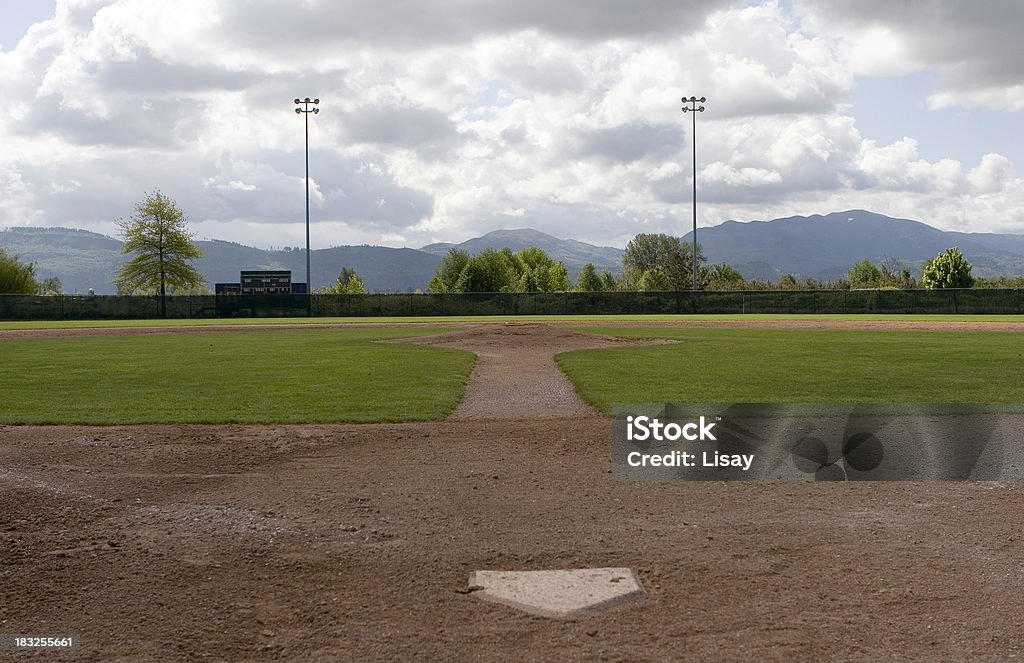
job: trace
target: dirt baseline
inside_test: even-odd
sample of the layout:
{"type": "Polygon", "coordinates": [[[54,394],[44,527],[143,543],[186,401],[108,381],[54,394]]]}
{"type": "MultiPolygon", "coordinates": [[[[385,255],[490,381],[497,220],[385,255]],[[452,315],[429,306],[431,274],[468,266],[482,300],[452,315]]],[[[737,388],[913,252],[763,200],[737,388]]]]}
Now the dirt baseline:
{"type": "MultiPolygon", "coordinates": [[[[446,422],[402,425],[58,427],[0,427],[0,634],[81,633],[83,647],[73,654],[46,654],[46,660],[680,660],[894,660],[1005,659],[1024,654],[1024,635],[1017,624],[1022,592],[1020,514],[1024,485],[1016,483],[693,483],[643,484],[614,482],[609,473],[610,423],[583,406],[535,417],[495,408],[495,390],[474,410],[468,405],[446,422]],[[529,616],[464,594],[469,572],[480,569],[547,569],[609,566],[636,568],[648,597],[571,623],[529,616]]],[[[616,342],[537,328],[508,326],[427,339],[485,354],[505,344],[514,358],[533,353],[536,371],[561,346],[616,342]]],[[[478,386],[471,380],[466,400],[499,384],[478,386]]],[[[533,407],[564,396],[546,390],[533,407]]]]}

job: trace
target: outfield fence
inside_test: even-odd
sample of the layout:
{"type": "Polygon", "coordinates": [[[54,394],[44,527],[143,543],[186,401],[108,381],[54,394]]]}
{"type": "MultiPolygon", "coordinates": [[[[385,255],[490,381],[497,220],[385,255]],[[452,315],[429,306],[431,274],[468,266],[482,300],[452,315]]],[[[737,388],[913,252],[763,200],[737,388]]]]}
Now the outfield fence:
{"type": "MultiPolygon", "coordinates": [[[[640,292],[476,293],[425,294],[293,295],[167,296],[165,317],[181,319],[259,317],[351,317],[422,316],[664,314],[1024,314],[1024,289],[920,289],[912,290],[710,291],[640,292]]],[[[62,320],[151,319],[161,318],[159,297],[133,296],[52,296],[0,295],[0,320],[62,320]]]]}

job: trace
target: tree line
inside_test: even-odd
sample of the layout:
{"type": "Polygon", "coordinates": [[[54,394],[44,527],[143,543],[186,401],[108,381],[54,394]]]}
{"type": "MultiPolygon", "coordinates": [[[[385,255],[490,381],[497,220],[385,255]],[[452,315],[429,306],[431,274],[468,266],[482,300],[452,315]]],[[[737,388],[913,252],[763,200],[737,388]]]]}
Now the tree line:
{"type": "MultiPolygon", "coordinates": [[[[573,285],[564,262],[555,260],[537,246],[514,251],[510,248],[486,249],[474,255],[457,248],[450,249],[426,287],[432,293],[484,292],[645,291],[674,291],[691,289],[695,262],[698,290],[773,290],[957,288],[983,287],[1002,288],[1024,288],[1024,277],[973,278],[971,265],[957,248],[949,248],[926,261],[916,279],[906,266],[889,257],[877,265],[866,259],[851,265],[845,277],[830,281],[784,275],[774,282],[762,279],[748,279],[729,263],[709,264],[699,243],[695,247],[667,234],[637,234],[625,247],[621,273],[599,272],[591,262],[583,265],[573,285]]],[[[202,255],[187,227],[186,215],[172,200],[157,190],[135,205],[135,213],[129,220],[117,220],[124,239],[122,252],[133,256],[121,265],[114,283],[121,294],[159,295],[162,301],[168,293],[209,293],[203,276],[190,263],[202,255]]],[[[37,279],[36,264],[21,262],[0,247],[0,294],[63,294],[59,278],[37,279]]],[[[365,294],[365,285],[354,269],[343,267],[336,281],[319,292],[326,294],[365,294]]]]}
{"type": "Polygon", "coordinates": [[[886,259],[877,265],[866,259],[851,265],[845,278],[833,280],[799,279],[788,273],[773,282],[762,279],[747,279],[735,268],[727,263],[709,264],[700,244],[696,244],[696,257],[692,245],[668,234],[638,234],[628,244],[623,255],[623,270],[615,276],[607,270],[600,274],[591,262],[583,266],[574,285],[570,281],[564,263],[554,260],[539,248],[531,247],[515,252],[508,248],[485,250],[472,256],[462,249],[451,248],[427,286],[428,293],[468,292],[643,291],[676,291],[692,289],[694,259],[697,264],[697,288],[703,290],[906,289],[921,288],[1024,287],[1024,277],[1001,277],[993,280],[977,279],[971,276],[972,266],[957,248],[951,248],[926,261],[918,278],[913,277],[909,269],[894,259],[886,259]]]}

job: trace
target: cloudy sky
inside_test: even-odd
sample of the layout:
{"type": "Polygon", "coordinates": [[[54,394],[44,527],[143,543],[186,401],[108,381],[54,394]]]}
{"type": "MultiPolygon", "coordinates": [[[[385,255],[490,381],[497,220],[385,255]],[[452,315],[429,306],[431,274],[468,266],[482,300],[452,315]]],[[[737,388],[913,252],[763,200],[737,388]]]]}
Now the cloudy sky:
{"type": "Polygon", "coordinates": [[[312,246],[364,243],[416,247],[434,241],[460,241],[497,228],[531,227],[562,237],[620,247],[638,232],[686,233],[691,223],[691,117],[681,112],[680,96],[707,96],[706,111],[697,117],[699,224],[704,225],[860,208],[923,221],[947,229],[1024,233],[1024,4],[1017,0],[631,0],[296,0],[0,0],[0,226],[72,226],[115,235],[115,222],[149,191],[159,188],[187,212],[196,235],[266,247],[304,245],[304,123],[292,104],[293,97],[320,97],[320,114],[310,119],[312,246]]]}

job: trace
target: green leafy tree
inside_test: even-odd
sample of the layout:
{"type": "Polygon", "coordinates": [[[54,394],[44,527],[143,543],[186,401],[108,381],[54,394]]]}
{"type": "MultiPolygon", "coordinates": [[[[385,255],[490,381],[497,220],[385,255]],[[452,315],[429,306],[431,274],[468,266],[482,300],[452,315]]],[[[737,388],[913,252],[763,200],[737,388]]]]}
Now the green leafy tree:
{"type": "Polygon", "coordinates": [[[844,278],[832,281],[819,281],[811,277],[807,277],[800,285],[800,288],[807,290],[848,290],[849,286],[848,281],[844,278]]]}
{"type": "Polygon", "coordinates": [[[708,266],[702,268],[702,280],[706,285],[707,289],[712,290],[740,290],[745,288],[747,284],[745,278],[740,272],[730,265],[726,263],[720,263],[708,266]]]}
{"type": "Polygon", "coordinates": [[[647,291],[658,292],[680,290],[678,276],[677,274],[673,274],[668,266],[660,265],[640,272],[639,277],[632,283],[636,291],[647,291]]]}
{"type": "Polygon", "coordinates": [[[874,289],[913,288],[916,284],[907,267],[894,258],[887,257],[878,266],[866,259],[851,265],[848,271],[846,279],[849,287],[853,289],[874,289]]]}
{"type": "Polygon", "coordinates": [[[335,283],[324,288],[321,292],[325,294],[366,294],[365,285],[354,269],[343,267],[337,278],[335,283]]]}
{"type": "Polygon", "coordinates": [[[543,271],[552,261],[550,257],[541,248],[532,246],[521,249],[518,253],[512,253],[510,248],[507,252],[513,256],[517,272],[521,274],[526,274],[532,272],[537,273],[543,271]]]}
{"type": "Polygon", "coordinates": [[[957,247],[952,247],[945,250],[936,256],[926,261],[923,265],[920,280],[921,285],[926,288],[971,288],[975,282],[971,274],[972,266],[964,257],[957,247]]]}
{"type": "Polygon", "coordinates": [[[524,292],[543,292],[564,291],[570,288],[568,271],[562,262],[553,260],[546,252],[537,247],[527,247],[514,254],[510,249],[501,249],[512,258],[516,274],[516,282],[513,287],[513,291],[524,292]]]}
{"type": "Polygon", "coordinates": [[[50,296],[61,295],[63,292],[61,280],[57,277],[47,277],[40,282],[39,287],[39,294],[50,296]]]}
{"type": "Polygon", "coordinates": [[[601,277],[602,286],[602,290],[606,292],[610,292],[618,290],[620,286],[615,277],[608,271],[604,271],[601,277]]]}
{"type": "MultiPolygon", "coordinates": [[[[685,243],[679,238],[664,234],[638,234],[628,243],[623,258],[625,286],[640,290],[689,290],[692,286],[693,251],[690,243],[685,243]]],[[[696,257],[698,268],[707,261],[698,243],[696,257]]],[[[702,285],[698,278],[698,288],[702,285]]]]}
{"type": "Polygon", "coordinates": [[[876,288],[880,286],[882,282],[882,273],[878,266],[865,259],[850,266],[847,274],[847,278],[850,288],[855,289],[876,288]]]}
{"type": "Polygon", "coordinates": [[[516,253],[506,247],[499,250],[487,249],[473,256],[459,249],[451,249],[428,284],[428,291],[434,293],[459,292],[519,292],[564,291],[570,288],[568,271],[562,262],[552,260],[543,250],[536,247],[527,247],[516,253]]]}
{"type": "Polygon", "coordinates": [[[471,258],[467,252],[456,248],[451,248],[443,259],[435,274],[428,283],[427,290],[431,293],[440,293],[459,292],[460,282],[463,273],[471,258]]]}
{"type": "Polygon", "coordinates": [[[916,283],[911,274],[910,270],[901,262],[894,258],[886,257],[879,266],[882,276],[882,286],[903,289],[908,289],[916,287],[916,283]]]}
{"type": "Polygon", "coordinates": [[[604,290],[604,284],[593,263],[586,263],[581,269],[577,279],[576,290],[583,292],[598,292],[604,290]]]}
{"type": "Polygon", "coordinates": [[[39,290],[39,285],[36,280],[36,267],[34,263],[23,263],[19,261],[18,257],[8,254],[5,249],[0,248],[0,294],[36,294],[39,290]]]}
{"type": "Polygon", "coordinates": [[[157,190],[135,206],[135,214],[128,220],[117,220],[125,239],[121,252],[135,255],[121,266],[114,282],[120,292],[131,294],[141,291],[154,291],[160,296],[161,316],[166,314],[165,298],[168,288],[194,288],[203,284],[206,279],[188,262],[203,255],[194,243],[192,235],[188,232],[186,216],[171,199],[157,190]]]}
{"type": "Polygon", "coordinates": [[[795,277],[791,274],[785,274],[780,277],[777,283],[777,288],[781,290],[792,290],[797,289],[799,285],[795,277]]]}
{"type": "Polygon", "coordinates": [[[769,280],[756,278],[751,280],[746,285],[744,289],[760,291],[770,290],[774,289],[774,285],[769,280]]]}
{"type": "Polygon", "coordinates": [[[571,286],[568,270],[562,261],[553,261],[546,267],[543,283],[543,291],[548,292],[564,292],[570,290],[571,286]]]}
{"type": "Polygon", "coordinates": [[[517,275],[515,265],[515,257],[511,250],[507,249],[500,250],[486,249],[470,259],[464,269],[459,282],[459,292],[511,292],[517,289],[517,275]]]}

